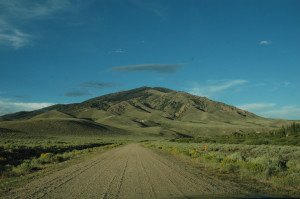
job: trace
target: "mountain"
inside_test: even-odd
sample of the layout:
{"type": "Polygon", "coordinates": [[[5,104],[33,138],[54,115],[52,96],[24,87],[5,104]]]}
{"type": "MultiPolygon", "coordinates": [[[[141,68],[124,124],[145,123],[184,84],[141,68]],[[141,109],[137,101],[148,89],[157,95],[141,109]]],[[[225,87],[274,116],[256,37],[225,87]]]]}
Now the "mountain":
{"type": "Polygon", "coordinates": [[[75,130],[82,133],[89,132],[95,133],[100,132],[106,135],[117,134],[133,134],[159,136],[187,136],[212,135],[235,132],[233,131],[246,132],[254,131],[259,132],[279,127],[289,121],[283,120],[267,119],[229,105],[211,100],[205,97],[201,97],[189,94],[185,92],[171,90],[166,88],[160,88],[142,87],[136,89],[109,94],[87,100],[81,103],[67,104],[66,105],[60,104],[34,111],[10,114],[0,117],[0,128],[22,131],[25,129],[32,132],[55,131],[68,133],[75,130]],[[63,132],[58,129],[64,129],[63,132]]]}

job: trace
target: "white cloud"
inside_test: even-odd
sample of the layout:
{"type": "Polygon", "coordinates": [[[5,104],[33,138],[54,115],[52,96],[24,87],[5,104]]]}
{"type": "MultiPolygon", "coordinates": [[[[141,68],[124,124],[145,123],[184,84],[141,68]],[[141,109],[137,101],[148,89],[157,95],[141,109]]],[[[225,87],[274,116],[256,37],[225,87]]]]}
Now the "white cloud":
{"type": "Polygon", "coordinates": [[[5,32],[1,32],[0,30],[0,44],[7,46],[11,46],[16,49],[20,48],[26,45],[30,40],[30,35],[24,33],[17,29],[9,31],[5,32]]]}
{"type": "Polygon", "coordinates": [[[110,68],[110,70],[115,71],[128,71],[126,72],[140,71],[155,72],[159,73],[172,74],[176,73],[177,70],[185,64],[140,64],[138,65],[131,65],[115,67],[110,68]]]}
{"type": "Polygon", "coordinates": [[[53,103],[29,103],[17,102],[13,102],[6,100],[1,100],[0,98],[0,115],[3,115],[20,111],[30,111],[43,108],[54,105],[53,103]]]}
{"type": "Polygon", "coordinates": [[[300,120],[300,108],[294,105],[290,106],[284,106],[278,109],[274,110],[272,110],[262,111],[260,114],[265,117],[272,118],[290,119],[291,120],[300,120]]]}
{"type": "Polygon", "coordinates": [[[266,45],[270,44],[270,42],[265,40],[261,41],[258,43],[261,45],[266,45]]]}
{"type": "Polygon", "coordinates": [[[237,105],[238,108],[252,112],[263,117],[270,118],[276,118],[294,120],[300,120],[300,108],[294,105],[290,106],[287,106],[277,107],[275,103],[253,103],[255,104],[251,104],[237,105]]]}
{"type": "Polygon", "coordinates": [[[0,1],[0,5],[5,8],[3,13],[6,19],[25,20],[33,18],[37,18],[43,16],[45,16],[57,11],[66,9],[71,6],[71,2],[68,0],[45,0],[41,1],[37,0],[30,1],[16,0],[11,0],[7,1],[3,0],[5,1],[0,1]]]}
{"type": "Polygon", "coordinates": [[[274,107],[277,105],[274,103],[256,103],[254,104],[248,104],[238,105],[237,107],[244,110],[251,111],[266,110],[268,108],[274,107]]]}
{"type": "Polygon", "coordinates": [[[161,1],[158,3],[157,3],[154,1],[147,1],[133,0],[129,0],[129,4],[130,3],[138,7],[139,8],[144,10],[150,12],[162,20],[167,21],[167,12],[169,8],[169,6],[168,5],[163,3],[163,1],[161,1]]]}
{"type": "Polygon", "coordinates": [[[290,85],[292,83],[288,82],[283,82],[283,85],[286,87],[290,85]]]}
{"type": "Polygon", "coordinates": [[[51,16],[58,11],[64,10],[70,7],[71,3],[67,0],[47,0],[41,1],[35,0],[31,1],[13,0],[0,0],[0,7],[2,7],[0,15],[0,46],[7,46],[12,47],[16,49],[23,47],[31,42],[33,36],[30,34],[23,31],[21,27],[32,21],[36,20],[40,20],[45,18],[51,16]]]}
{"type": "Polygon", "coordinates": [[[108,54],[117,53],[124,53],[126,52],[122,49],[117,49],[115,50],[109,51],[108,54]]]}
{"type": "Polygon", "coordinates": [[[189,89],[188,90],[189,93],[200,96],[212,97],[213,96],[217,93],[234,87],[241,85],[248,82],[247,80],[243,80],[237,79],[239,80],[229,80],[215,81],[214,85],[211,85],[201,86],[197,83],[194,83],[194,87],[189,89]]]}
{"type": "Polygon", "coordinates": [[[276,90],[288,87],[291,85],[291,82],[286,82],[288,81],[282,82],[277,82],[279,81],[275,82],[274,81],[272,91],[276,91],[276,90]]]}

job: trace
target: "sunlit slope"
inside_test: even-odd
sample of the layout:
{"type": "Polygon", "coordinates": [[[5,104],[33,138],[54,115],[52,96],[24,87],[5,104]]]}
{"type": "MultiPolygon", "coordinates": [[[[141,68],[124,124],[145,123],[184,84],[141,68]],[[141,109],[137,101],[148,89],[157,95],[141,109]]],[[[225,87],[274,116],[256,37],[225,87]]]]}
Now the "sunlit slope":
{"type": "Polygon", "coordinates": [[[28,120],[24,120],[4,122],[0,122],[0,128],[4,129],[8,129],[15,132],[21,132],[34,135],[52,135],[59,136],[70,135],[83,136],[96,135],[103,136],[101,135],[122,134],[126,134],[126,132],[116,128],[100,124],[85,120],[75,119],[32,119],[28,120]]]}
{"type": "MultiPolygon", "coordinates": [[[[285,120],[279,120],[267,119],[229,105],[211,100],[205,97],[201,97],[164,88],[158,88],[142,87],[136,89],[114,93],[94,98],[80,103],[64,105],[56,105],[39,110],[30,112],[22,112],[3,116],[1,120],[12,120],[16,122],[29,119],[32,120],[43,119],[39,122],[46,126],[48,121],[50,124],[55,119],[67,126],[79,125],[73,122],[77,119],[84,123],[85,122],[112,127],[123,130],[127,132],[143,134],[147,135],[170,136],[186,135],[190,136],[207,135],[213,135],[225,133],[230,133],[235,131],[242,132],[248,132],[253,131],[260,132],[279,127],[290,122],[285,120]]],[[[80,125],[82,129],[90,129],[89,125],[80,125]]],[[[32,127],[33,132],[35,127],[32,127]]],[[[50,130],[50,127],[45,128],[50,130]]]]}
{"type": "Polygon", "coordinates": [[[48,111],[35,116],[30,119],[67,119],[74,118],[73,116],[65,114],[65,113],[60,112],[56,110],[50,110],[52,111],[48,111]]]}

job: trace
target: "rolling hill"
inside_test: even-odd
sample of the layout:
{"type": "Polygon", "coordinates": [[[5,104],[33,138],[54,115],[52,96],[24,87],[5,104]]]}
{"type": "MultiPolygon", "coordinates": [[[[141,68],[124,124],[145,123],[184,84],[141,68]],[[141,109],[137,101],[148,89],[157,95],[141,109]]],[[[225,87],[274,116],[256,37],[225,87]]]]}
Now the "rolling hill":
{"type": "Polygon", "coordinates": [[[114,93],[90,99],[81,103],[67,104],[60,104],[34,111],[26,112],[24,111],[6,115],[0,117],[0,128],[31,133],[45,133],[86,135],[84,134],[115,135],[128,134],[150,136],[187,136],[214,135],[235,132],[249,132],[253,131],[260,132],[273,128],[277,128],[290,122],[285,120],[271,119],[264,118],[244,110],[239,109],[233,106],[211,100],[205,97],[201,97],[178,91],[162,88],[141,87],[136,89],[114,93]]]}

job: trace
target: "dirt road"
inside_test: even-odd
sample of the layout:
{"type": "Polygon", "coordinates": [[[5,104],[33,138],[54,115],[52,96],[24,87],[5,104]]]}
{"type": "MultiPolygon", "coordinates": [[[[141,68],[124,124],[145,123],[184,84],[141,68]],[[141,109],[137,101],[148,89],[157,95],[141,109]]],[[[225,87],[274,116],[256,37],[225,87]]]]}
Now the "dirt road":
{"type": "Polygon", "coordinates": [[[46,177],[36,180],[22,188],[12,191],[5,196],[7,198],[78,198],[176,198],[189,198],[194,196],[230,193],[237,193],[238,189],[231,185],[217,180],[210,177],[204,173],[199,176],[193,175],[193,168],[180,164],[176,161],[159,155],[155,153],[151,150],[143,147],[138,144],[132,144],[114,149],[99,155],[89,160],[62,170],[46,177]]]}

